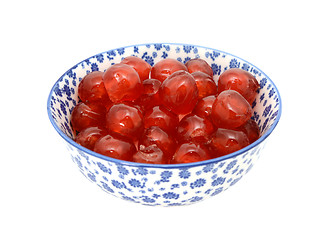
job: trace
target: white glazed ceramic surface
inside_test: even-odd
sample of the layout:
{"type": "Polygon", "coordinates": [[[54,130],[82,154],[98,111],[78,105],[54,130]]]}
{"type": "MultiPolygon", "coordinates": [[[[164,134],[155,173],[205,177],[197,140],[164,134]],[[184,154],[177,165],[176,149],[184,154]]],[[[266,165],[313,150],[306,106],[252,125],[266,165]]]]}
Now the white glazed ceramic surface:
{"type": "Polygon", "coordinates": [[[277,124],[281,114],[281,100],[277,89],[273,82],[260,70],[250,63],[230,54],[217,50],[198,46],[183,44],[159,44],[149,44],[130,46],[112,50],[95,55],[79,63],[67,71],[55,84],[50,93],[48,100],[48,115],[53,126],[66,142],[69,151],[72,159],[79,169],[81,173],[105,191],[117,197],[130,201],[147,205],[173,206],[194,203],[216,195],[224,191],[239,181],[253,166],[258,159],[267,139],[277,124]],[[78,102],[77,88],[80,81],[88,73],[94,71],[105,71],[110,65],[120,62],[123,58],[133,55],[143,59],[153,66],[157,62],[166,58],[174,58],[184,63],[193,58],[201,58],[207,61],[213,70],[215,82],[220,74],[230,68],[242,68],[255,76],[260,84],[260,88],[257,98],[253,104],[254,114],[253,118],[259,125],[262,137],[258,140],[240,151],[218,158],[196,163],[172,165],[155,165],[134,163],[106,157],[91,151],[73,142],[74,136],[71,128],[70,119],[72,110],[78,102]]]}

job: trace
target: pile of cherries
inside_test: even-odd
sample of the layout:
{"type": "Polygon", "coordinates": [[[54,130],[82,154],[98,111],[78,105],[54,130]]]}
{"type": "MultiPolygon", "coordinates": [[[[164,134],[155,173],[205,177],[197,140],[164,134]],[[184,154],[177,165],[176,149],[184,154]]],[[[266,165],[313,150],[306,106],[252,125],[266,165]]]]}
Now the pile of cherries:
{"type": "Polygon", "coordinates": [[[164,59],[158,62],[152,67],[143,59],[133,56],[125,57],[120,63],[112,65],[104,72],[95,71],[88,74],[82,79],[78,87],[78,95],[81,100],[72,111],[71,122],[73,129],[77,134],[75,141],[79,144],[93,151],[110,157],[134,162],[158,164],[173,164],[197,162],[225,155],[241,149],[258,139],[260,135],[259,127],[251,118],[253,111],[251,106],[256,96],[259,85],[255,77],[246,71],[236,68],[228,69],[220,75],[217,85],[213,78],[213,72],[209,64],[202,59],[191,59],[184,64],[174,59],[164,59]]]}

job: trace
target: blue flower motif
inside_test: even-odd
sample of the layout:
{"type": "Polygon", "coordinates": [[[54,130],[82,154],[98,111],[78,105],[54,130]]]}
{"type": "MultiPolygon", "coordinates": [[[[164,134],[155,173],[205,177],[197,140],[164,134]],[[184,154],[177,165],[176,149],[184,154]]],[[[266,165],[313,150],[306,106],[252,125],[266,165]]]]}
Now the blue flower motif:
{"type": "Polygon", "coordinates": [[[206,165],[203,169],[203,172],[208,173],[206,172],[210,172],[214,167],[214,164],[210,164],[206,165]]]}
{"type": "Polygon", "coordinates": [[[91,181],[92,180],[94,182],[96,182],[96,177],[93,173],[89,172],[87,175],[91,181]]]}
{"type": "Polygon", "coordinates": [[[154,48],[158,51],[162,48],[162,44],[154,44],[154,48]]]}
{"type": "Polygon", "coordinates": [[[145,55],[144,60],[152,66],[154,65],[154,61],[152,57],[150,56],[146,56],[145,55]]]}
{"type": "Polygon", "coordinates": [[[117,169],[120,174],[124,175],[128,175],[129,173],[129,172],[126,168],[121,165],[117,164],[117,169]]]}
{"type": "Polygon", "coordinates": [[[211,67],[213,71],[214,76],[215,75],[220,75],[221,71],[221,65],[218,66],[217,64],[213,63],[212,65],[211,63],[211,67]]]}
{"type": "Polygon", "coordinates": [[[250,67],[247,63],[243,63],[242,69],[246,71],[249,71],[250,67]]]}
{"type": "Polygon", "coordinates": [[[122,183],[116,180],[112,180],[111,182],[113,186],[119,189],[126,188],[125,184],[122,182],[122,183]]]}
{"type": "Polygon", "coordinates": [[[102,187],[106,190],[111,193],[114,193],[114,191],[109,187],[107,183],[101,181],[102,185],[102,187]]]}
{"type": "Polygon", "coordinates": [[[183,179],[186,179],[190,177],[191,175],[191,173],[186,169],[182,169],[179,173],[179,177],[183,179]]]}
{"type": "Polygon", "coordinates": [[[119,48],[118,50],[117,48],[117,52],[119,55],[123,55],[125,52],[125,48],[119,48]]]}
{"type": "Polygon", "coordinates": [[[190,186],[192,189],[201,187],[205,185],[206,181],[205,179],[201,178],[198,179],[194,181],[194,182],[190,184],[190,186]]]}
{"type": "Polygon", "coordinates": [[[214,186],[221,185],[224,183],[226,178],[220,177],[217,178],[217,179],[213,181],[211,185],[214,187],[214,186]]]}
{"type": "Polygon", "coordinates": [[[108,169],[105,165],[100,162],[97,162],[97,166],[104,172],[111,174],[111,169],[108,169]]]}
{"type": "Polygon", "coordinates": [[[185,53],[190,53],[191,49],[192,51],[193,46],[187,45],[185,45],[184,44],[183,49],[185,53]]]}
{"type": "Polygon", "coordinates": [[[267,79],[265,78],[264,78],[260,80],[260,88],[263,88],[266,84],[267,83],[267,79]]]}
{"type": "Polygon", "coordinates": [[[161,57],[161,58],[166,59],[168,56],[169,55],[165,52],[164,51],[161,57]]]}
{"type": "Polygon", "coordinates": [[[143,199],[142,200],[147,203],[154,203],[155,201],[155,199],[150,198],[147,196],[143,196],[143,199]]]}
{"type": "Polygon", "coordinates": [[[170,171],[163,171],[161,174],[161,182],[169,182],[169,178],[172,176],[172,172],[170,171]]]}
{"type": "Polygon", "coordinates": [[[179,198],[179,194],[177,194],[173,192],[166,192],[168,193],[164,193],[163,196],[162,194],[163,198],[168,199],[178,199],[179,198]]]}
{"type": "Polygon", "coordinates": [[[271,109],[272,105],[270,105],[272,104],[268,105],[265,109],[263,113],[263,117],[267,117],[271,109]]]}
{"type": "Polygon", "coordinates": [[[195,196],[190,199],[188,200],[191,202],[195,202],[200,201],[204,198],[203,197],[195,196]]]}
{"type": "Polygon", "coordinates": [[[230,62],[229,67],[232,68],[239,68],[240,64],[241,63],[236,60],[238,59],[233,58],[230,62]]]}
{"type": "Polygon", "coordinates": [[[99,69],[97,63],[93,63],[92,62],[91,67],[92,72],[95,71],[99,71],[99,69]]]}
{"type": "Polygon", "coordinates": [[[134,46],[134,53],[139,53],[139,48],[136,46],[134,46]]]}
{"type": "Polygon", "coordinates": [[[131,179],[130,178],[129,183],[132,187],[139,188],[137,187],[142,187],[141,182],[139,180],[135,179],[131,179]]]}
{"type": "Polygon", "coordinates": [[[168,45],[163,45],[163,47],[167,50],[165,51],[170,51],[170,46],[168,45]]]}
{"type": "Polygon", "coordinates": [[[223,187],[220,187],[216,189],[211,195],[212,196],[214,196],[222,192],[223,191],[223,187]]]}
{"type": "Polygon", "coordinates": [[[103,54],[99,54],[95,56],[97,57],[96,58],[98,62],[102,63],[104,60],[103,54]]]}
{"type": "Polygon", "coordinates": [[[136,169],[136,173],[140,174],[141,175],[147,175],[148,174],[148,170],[147,169],[143,167],[140,167],[136,169]]]}
{"type": "Polygon", "coordinates": [[[225,174],[229,172],[230,168],[231,169],[236,165],[237,161],[238,160],[233,160],[233,161],[229,163],[224,171],[223,171],[225,174]]]}
{"type": "Polygon", "coordinates": [[[274,95],[275,91],[274,87],[273,89],[272,87],[268,95],[270,99],[273,95],[274,95]]]}

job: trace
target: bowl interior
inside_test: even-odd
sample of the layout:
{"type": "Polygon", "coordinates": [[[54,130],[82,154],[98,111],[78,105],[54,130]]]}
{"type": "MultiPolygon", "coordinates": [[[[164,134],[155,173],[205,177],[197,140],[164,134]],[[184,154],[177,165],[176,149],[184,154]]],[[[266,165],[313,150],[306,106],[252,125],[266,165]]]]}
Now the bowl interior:
{"type": "MultiPolygon", "coordinates": [[[[219,75],[226,70],[230,68],[240,68],[249,72],[255,76],[260,84],[259,94],[253,104],[254,113],[253,118],[258,123],[261,133],[261,138],[241,151],[245,151],[255,146],[261,142],[273,131],[279,120],[281,113],[281,105],[280,96],[276,87],[272,81],[259,69],[250,63],[233,55],[214,49],[191,45],[179,44],[145,44],[125,47],[100,53],[89,58],[77,64],[62,75],[54,85],[50,93],[48,100],[48,113],[50,120],[54,127],[61,136],[72,145],[81,150],[97,156],[97,154],[77,144],[73,141],[75,134],[72,130],[70,122],[71,112],[79,100],[77,91],[79,83],[84,76],[90,72],[95,71],[105,71],[109,66],[120,62],[123,58],[133,55],[143,59],[153,66],[157,62],[166,58],[174,58],[184,63],[193,58],[201,58],[207,61],[213,70],[214,76],[214,80],[217,82],[219,75]]],[[[111,158],[102,156],[102,158],[109,160],[114,160],[111,158]]],[[[114,161],[125,162],[125,161],[115,159],[114,161]]],[[[224,156],[219,159],[223,160],[224,156]]]]}

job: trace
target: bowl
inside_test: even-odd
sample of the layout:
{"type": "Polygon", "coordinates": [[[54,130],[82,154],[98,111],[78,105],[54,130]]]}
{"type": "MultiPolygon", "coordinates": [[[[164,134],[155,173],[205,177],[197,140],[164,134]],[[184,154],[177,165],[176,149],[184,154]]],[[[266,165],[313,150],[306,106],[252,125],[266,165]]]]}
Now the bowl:
{"type": "Polygon", "coordinates": [[[50,121],[65,143],[72,159],[81,173],[93,183],[106,192],[119,198],[136,203],[155,206],[176,206],[190,204],[204,200],[223,192],[241,180],[252,168],[259,157],[266,143],[266,139],[274,130],[281,116],[281,99],[276,86],[265,73],[252,64],[240,58],[222,51],[205,47],[187,44],[157,43],[153,44],[134,45],[111,50],[97,54],[77,64],[64,73],[56,82],[50,92],[47,104],[47,110],[50,121]],[[157,62],[166,58],[174,58],[184,63],[193,58],[201,58],[207,61],[214,71],[214,80],[217,81],[220,74],[230,68],[242,68],[255,76],[260,84],[259,94],[253,104],[254,113],[253,118],[258,124],[261,134],[259,139],[246,147],[240,150],[224,156],[200,162],[181,164],[160,165],[136,163],[107,157],[86,149],[75,142],[70,120],[71,113],[78,100],[77,88],[80,81],[88,73],[94,71],[105,71],[110,65],[120,62],[123,58],[132,55],[137,56],[143,59],[153,66],[157,62]]]}

